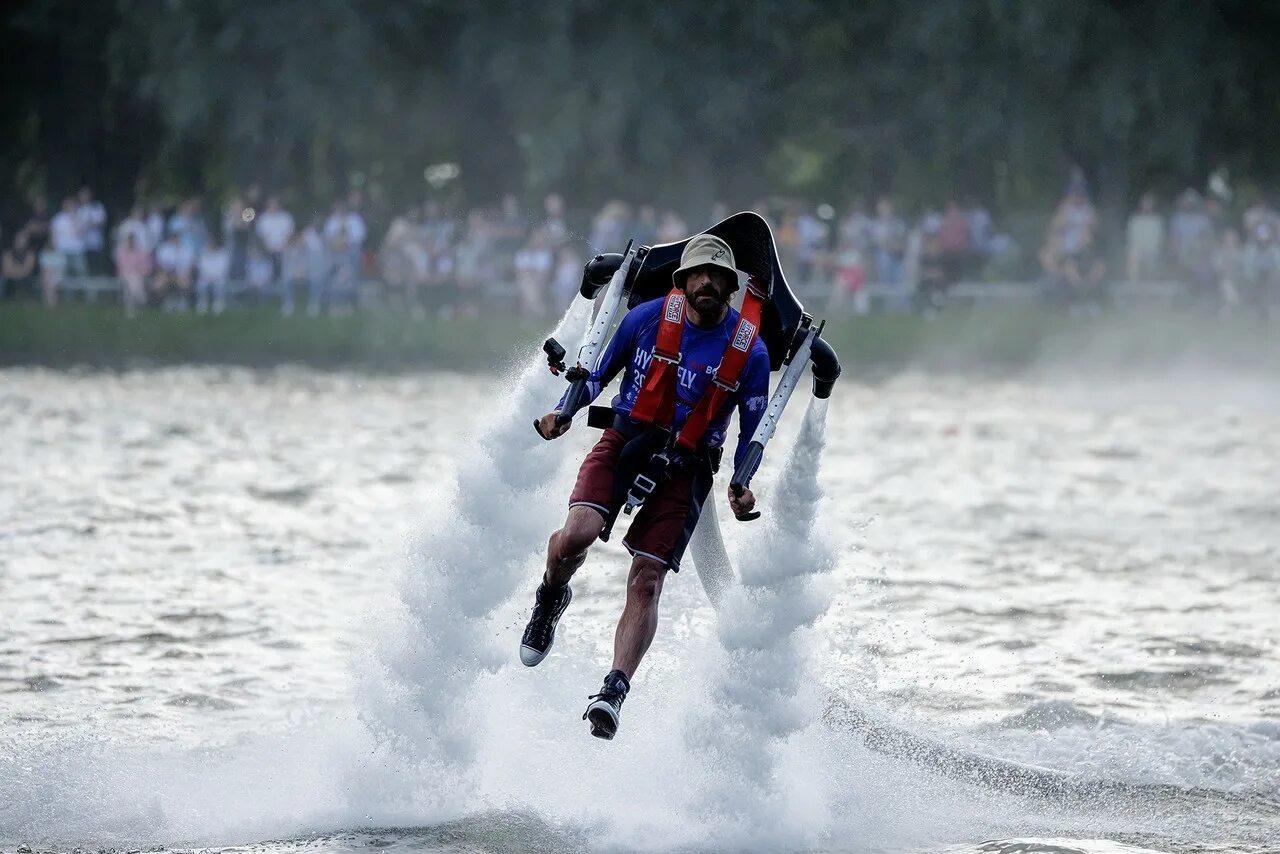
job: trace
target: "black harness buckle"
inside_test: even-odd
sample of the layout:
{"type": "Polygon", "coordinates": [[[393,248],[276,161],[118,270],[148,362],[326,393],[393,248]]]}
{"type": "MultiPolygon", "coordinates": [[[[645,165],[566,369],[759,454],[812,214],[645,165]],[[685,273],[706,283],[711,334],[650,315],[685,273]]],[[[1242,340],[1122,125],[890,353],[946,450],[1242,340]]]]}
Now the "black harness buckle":
{"type": "Polygon", "coordinates": [[[630,515],[636,507],[641,506],[657,487],[671,461],[666,449],[652,457],[648,463],[635,477],[626,498],[623,511],[626,515],[630,515]]]}

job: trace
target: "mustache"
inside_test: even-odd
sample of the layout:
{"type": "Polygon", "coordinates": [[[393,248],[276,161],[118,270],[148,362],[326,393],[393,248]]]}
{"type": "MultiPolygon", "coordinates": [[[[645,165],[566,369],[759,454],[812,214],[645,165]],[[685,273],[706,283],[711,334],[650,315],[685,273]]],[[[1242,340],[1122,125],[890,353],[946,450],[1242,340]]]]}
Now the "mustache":
{"type": "Polygon", "coordinates": [[[719,289],[712,285],[695,290],[692,295],[692,299],[711,298],[721,302],[725,300],[719,289]]]}

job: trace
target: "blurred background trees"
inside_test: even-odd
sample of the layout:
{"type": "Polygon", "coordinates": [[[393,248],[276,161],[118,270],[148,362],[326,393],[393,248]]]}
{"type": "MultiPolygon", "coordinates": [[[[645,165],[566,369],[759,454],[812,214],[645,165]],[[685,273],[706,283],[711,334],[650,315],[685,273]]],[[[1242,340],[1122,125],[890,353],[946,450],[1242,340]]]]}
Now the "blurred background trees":
{"type": "Polygon", "coordinates": [[[295,188],[294,204],[324,205],[337,187],[359,186],[372,209],[389,209],[434,194],[468,206],[488,203],[511,191],[531,200],[552,189],[589,206],[640,188],[676,207],[707,208],[714,199],[744,207],[765,194],[839,203],[890,189],[906,200],[970,193],[1006,211],[1046,208],[1059,195],[1071,165],[1083,167],[1104,215],[1116,222],[1144,187],[1202,186],[1209,171],[1224,165],[1243,181],[1274,182],[1280,169],[1274,142],[1280,135],[1280,4],[1230,0],[966,0],[748,3],[710,0],[695,3],[509,2],[490,0],[14,0],[0,23],[0,127],[0,200],[20,206],[33,194],[62,192],[86,180],[118,208],[135,199],[251,185],[295,188]]]}

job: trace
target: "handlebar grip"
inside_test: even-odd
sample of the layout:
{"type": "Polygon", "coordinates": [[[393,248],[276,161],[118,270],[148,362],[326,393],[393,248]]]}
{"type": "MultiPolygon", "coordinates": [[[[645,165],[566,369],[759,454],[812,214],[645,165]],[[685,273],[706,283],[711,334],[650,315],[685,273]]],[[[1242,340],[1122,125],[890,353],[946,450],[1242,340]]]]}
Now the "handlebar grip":
{"type": "Polygon", "coordinates": [[[571,381],[556,421],[558,427],[570,422],[578,410],[582,408],[586,394],[586,378],[571,381]]]}
{"type": "MultiPolygon", "coordinates": [[[[735,518],[739,521],[752,521],[761,517],[761,511],[748,511],[740,515],[735,513],[735,518]]],[[[746,489],[741,483],[734,482],[730,484],[730,489],[735,497],[740,497],[746,489]]]]}
{"type": "Polygon", "coordinates": [[[753,441],[749,446],[740,464],[735,468],[730,487],[735,490],[735,495],[741,494],[741,490],[749,485],[752,478],[761,464],[764,448],[761,443],[753,441]]]}

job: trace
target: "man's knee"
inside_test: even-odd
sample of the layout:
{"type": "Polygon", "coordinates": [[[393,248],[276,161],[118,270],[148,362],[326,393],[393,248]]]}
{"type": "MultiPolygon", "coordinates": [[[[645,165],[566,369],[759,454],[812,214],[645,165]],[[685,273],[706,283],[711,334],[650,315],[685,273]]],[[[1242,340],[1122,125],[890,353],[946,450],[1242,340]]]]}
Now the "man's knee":
{"type": "Polygon", "coordinates": [[[628,597],[642,604],[646,604],[656,602],[660,595],[664,578],[667,571],[666,566],[660,562],[643,556],[634,558],[628,580],[628,597]]]}

